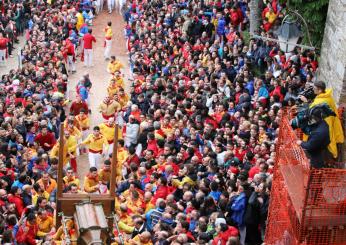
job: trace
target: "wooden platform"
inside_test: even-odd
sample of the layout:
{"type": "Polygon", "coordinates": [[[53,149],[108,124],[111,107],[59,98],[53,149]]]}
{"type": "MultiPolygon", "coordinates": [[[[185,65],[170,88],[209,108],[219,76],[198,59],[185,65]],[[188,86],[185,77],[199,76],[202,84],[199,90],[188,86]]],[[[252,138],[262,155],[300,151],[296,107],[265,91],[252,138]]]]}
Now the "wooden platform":
{"type": "MultiPolygon", "coordinates": [[[[62,194],[62,198],[61,196],[57,201],[57,210],[64,213],[65,216],[73,216],[75,212],[75,205],[84,201],[90,201],[93,203],[100,203],[103,205],[103,209],[106,216],[111,216],[114,210],[115,200],[112,196],[105,194],[104,195],[98,194],[62,194]]],[[[57,217],[57,226],[60,226],[61,222],[61,217],[57,217]]]]}

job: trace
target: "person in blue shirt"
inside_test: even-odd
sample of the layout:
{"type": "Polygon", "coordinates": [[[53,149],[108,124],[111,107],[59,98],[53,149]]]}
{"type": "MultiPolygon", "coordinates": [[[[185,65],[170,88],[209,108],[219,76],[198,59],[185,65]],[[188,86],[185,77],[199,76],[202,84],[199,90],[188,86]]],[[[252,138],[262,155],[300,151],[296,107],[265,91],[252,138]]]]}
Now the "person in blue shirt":
{"type": "Polygon", "coordinates": [[[231,217],[232,221],[236,223],[239,229],[240,237],[240,244],[244,245],[245,243],[246,231],[246,227],[244,221],[244,215],[246,210],[247,202],[246,189],[247,191],[249,187],[249,183],[244,183],[238,187],[238,191],[239,195],[235,198],[231,207],[232,213],[231,217]]]}
{"type": "Polygon", "coordinates": [[[163,199],[158,199],[156,204],[156,208],[154,209],[149,210],[145,215],[147,228],[148,231],[152,231],[154,226],[159,222],[165,210],[166,206],[166,204],[163,199]]]}
{"type": "Polygon", "coordinates": [[[258,80],[256,83],[256,88],[259,88],[258,93],[258,99],[268,99],[269,97],[269,93],[265,85],[262,80],[258,80]]]}
{"type": "Polygon", "coordinates": [[[27,176],[25,175],[20,175],[17,180],[14,181],[11,187],[11,188],[16,186],[17,187],[21,189],[23,189],[23,187],[26,183],[27,176]]]}
{"type": "Polygon", "coordinates": [[[219,190],[219,186],[217,182],[216,181],[212,181],[214,182],[211,182],[210,187],[211,191],[208,196],[210,196],[215,200],[213,201],[218,202],[220,198],[221,194],[221,192],[219,190]]]}
{"type": "Polygon", "coordinates": [[[85,80],[83,79],[81,79],[78,85],[78,93],[81,97],[84,102],[87,102],[88,100],[89,93],[87,89],[84,84],[85,82],[85,80]]]}

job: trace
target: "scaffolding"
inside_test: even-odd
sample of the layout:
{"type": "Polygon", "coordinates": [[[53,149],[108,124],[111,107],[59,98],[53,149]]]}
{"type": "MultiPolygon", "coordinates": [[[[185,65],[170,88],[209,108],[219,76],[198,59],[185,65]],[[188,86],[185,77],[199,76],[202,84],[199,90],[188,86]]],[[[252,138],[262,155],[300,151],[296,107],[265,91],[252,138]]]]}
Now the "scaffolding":
{"type": "Polygon", "coordinates": [[[315,169],[310,168],[309,160],[306,156],[302,148],[295,143],[298,139],[299,132],[294,131],[290,125],[287,113],[282,116],[278,141],[276,145],[276,161],[272,186],[267,227],[266,231],[265,240],[266,245],[346,245],[346,170],[333,168],[315,169]]]}

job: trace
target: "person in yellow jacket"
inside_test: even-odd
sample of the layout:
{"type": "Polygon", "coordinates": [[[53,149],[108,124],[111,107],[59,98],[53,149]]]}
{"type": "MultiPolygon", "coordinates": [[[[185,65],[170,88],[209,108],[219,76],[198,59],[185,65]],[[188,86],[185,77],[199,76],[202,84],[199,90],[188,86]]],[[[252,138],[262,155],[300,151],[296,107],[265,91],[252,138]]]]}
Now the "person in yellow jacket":
{"type": "Polygon", "coordinates": [[[115,81],[118,87],[118,89],[123,88],[124,88],[124,81],[123,77],[120,72],[121,71],[116,71],[114,72],[114,76],[113,78],[115,81]]]}
{"type": "Polygon", "coordinates": [[[81,141],[81,145],[87,145],[88,147],[88,156],[90,167],[96,167],[100,165],[102,155],[106,152],[108,151],[108,142],[105,136],[103,136],[100,132],[100,128],[96,125],[93,129],[93,133],[88,136],[82,143],[81,141]]]}
{"type": "Polygon", "coordinates": [[[118,142],[118,151],[117,160],[118,160],[116,168],[116,179],[117,181],[121,181],[122,180],[122,176],[125,175],[125,169],[123,172],[123,167],[124,163],[127,159],[129,154],[128,153],[124,146],[125,144],[123,139],[119,139],[118,142]]]}
{"type": "Polygon", "coordinates": [[[77,140],[82,138],[82,134],[80,130],[79,130],[77,126],[74,125],[74,121],[70,120],[68,120],[67,124],[64,128],[64,130],[69,132],[71,134],[69,135],[75,136],[77,140]]]}
{"type": "MultiPolygon", "coordinates": [[[[146,231],[143,232],[137,235],[133,238],[125,240],[123,244],[126,245],[153,245],[153,244],[151,240],[151,236],[150,232],[146,231]]],[[[115,242],[114,242],[110,245],[118,245],[122,244],[120,239],[118,238],[120,237],[115,237],[115,242]]]]}
{"type": "Polygon", "coordinates": [[[130,196],[127,198],[126,202],[128,209],[132,212],[130,213],[137,214],[143,214],[145,209],[145,205],[142,198],[137,190],[133,190],[130,192],[130,196]]]}
{"type": "Polygon", "coordinates": [[[99,193],[99,183],[98,172],[96,167],[91,167],[87,176],[85,176],[84,181],[84,191],[88,193],[95,193],[93,194],[99,193]]]}
{"type": "Polygon", "coordinates": [[[273,24],[275,21],[278,15],[276,14],[275,13],[270,4],[268,4],[269,11],[265,14],[265,18],[267,18],[267,19],[270,24],[273,24]]]}
{"type": "Polygon", "coordinates": [[[125,92],[124,88],[120,88],[117,94],[116,101],[117,101],[120,103],[122,110],[125,107],[130,99],[128,95],[125,92]]]}
{"type": "Polygon", "coordinates": [[[99,180],[100,182],[101,180],[102,184],[107,185],[109,184],[111,175],[111,161],[107,159],[107,160],[104,161],[104,165],[102,169],[100,169],[98,174],[99,180]]]}
{"type": "MultiPolygon", "coordinates": [[[[78,123],[80,127],[81,135],[82,135],[81,138],[82,141],[85,140],[88,135],[88,134],[90,127],[90,118],[89,118],[85,109],[81,109],[80,112],[75,118],[78,123]]],[[[86,151],[84,147],[81,147],[80,151],[81,153],[85,153],[86,151]]]]}
{"type": "Polygon", "coordinates": [[[38,229],[37,236],[42,238],[49,234],[49,233],[53,233],[55,232],[54,223],[53,217],[48,215],[47,211],[45,210],[39,210],[38,213],[37,221],[38,229]]]}
{"type": "Polygon", "coordinates": [[[150,232],[146,231],[142,233],[137,235],[132,239],[129,240],[125,242],[125,245],[132,245],[136,244],[141,245],[153,245],[152,241],[151,240],[151,236],[150,232]]]}
{"type": "MultiPolygon", "coordinates": [[[[72,220],[67,220],[65,224],[66,225],[66,229],[68,233],[69,238],[71,241],[71,245],[77,245],[77,238],[78,240],[77,234],[74,227],[74,221],[72,220]]],[[[66,237],[66,234],[64,233],[64,229],[62,225],[58,228],[58,229],[54,236],[53,235],[53,240],[56,245],[60,245],[65,243],[62,242],[65,241],[66,237]]]]}
{"type": "Polygon", "coordinates": [[[111,97],[107,96],[99,106],[99,110],[105,120],[107,120],[110,118],[115,116],[115,113],[121,110],[121,108],[120,104],[111,97]]]}
{"type": "Polygon", "coordinates": [[[196,183],[189,174],[192,171],[188,170],[192,167],[190,166],[184,166],[184,168],[179,170],[179,177],[183,179],[181,180],[180,180],[177,178],[173,178],[172,181],[172,185],[175,187],[182,188],[186,182],[187,183],[191,185],[191,186],[195,186],[196,184],[196,183]]]}
{"type": "Polygon", "coordinates": [[[154,207],[156,206],[152,203],[153,197],[152,193],[148,191],[146,191],[144,195],[144,199],[145,207],[144,213],[146,213],[152,209],[156,208],[154,207]]]}
{"type": "Polygon", "coordinates": [[[130,234],[133,232],[134,228],[133,220],[132,219],[128,212],[127,204],[125,203],[121,203],[119,209],[117,212],[119,216],[119,219],[118,226],[121,233],[125,233],[130,234]]]}
{"type": "Polygon", "coordinates": [[[81,28],[84,23],[84,18],[82,14],[82,10],[79,10],[77,14],[76,15],[77,20],[76,27],[76,28],[78,31],[79,32],[81,28]]]}
{"type": "MultiPolygon", "coordinates": [[[[70,135],[70,133],[69,131],[65,131],[64,134],[64,147],[63,151],[64,153],[64,157],[63,162],[65,166],[69,161],[72,168],[76,168],[75,163],[71,163],[71,160],[74,159],[73,161],[75,161],[77,155],[76,150],[77,152],[77,140],[75,136],[70,135]]],[[[53,147],[50,153],[50,157],[54,157],[58,158],[59,156],[59,152],[60,144],[58,140],[57,142],[53,147]]]]}
{"type": "Polygon", "coordinates": [[[115,56],[111,56],[111,60],[108,65],[107,68],[107,72],[113,75],[115,75],[115,72],[121,72],[121,70],[124,66],[121,62],[117,60],[115,56]]]}
{"type": "Polygon", "coordinates": [[[119,88],[115,79],[116,78],[112,78],[110,81],[110,82],[107,88],[108,96],[112,97],[116,94],[119,89],[119,88]]]}
{"type": "MultiPolygon", "coordinates": [[[[336,104],[332,96],[333,96],[332,89],[326,89],[326,84],[322,81],[316,81],[313,88],[316,96],[312,103],[308,106],[311,108],[315,106],[323,103],[327,104],[330,108],[337,116],[330,116],[324,119],[326,123],[327,123],[329,127],[329,131],[330,143],[328,146],[328,150],[334,158],[338,158],[338,151],[337,144],[342,144],[344,141],[344,134],[340,119],[339,120],[336,104]]],[[[299,97],[305,102],[307,102],[307,100],[303,95],[299,97]]]]}
{"type": "Polygon", "coordinates": [[[107,24],[107,26],[104,30],[105,36],[105,49],[104,54],[105,60],[109,60],[111,51],[112,43],[112,38],[113,34],[111,26],[112,26],[112,22],[110,20],[107,24]]]}
{"type": "Polygon", "coordinates": [[[44,199],[49,200],[50,195],[46,190],[45,192],[44,187],[37,183],[36,182],[33,186],[33,191],[32,200],[32,204],[35,205],[37,204],[37,201],[39,197],[46,198],[44,199]]]}
{"type": "Polygon", "coordinates": [[[71,168],[67,168],[66,172],[66,176],[63,177],[64,188],[66,188],[72,184],[74,184],[79,187],[80,185],[80,181],[74,174],[74,170],[71,168]]]}
{"type": "Polygon", "coordinates": [[[107,122],[102,123],[98,126],[100,129],[101,134],[107,139],[109,145],[107,155],[108,153],[108,156],[112,154],[113,150],[113,146],[115,133],[115,122],[114,117],[110,117],[107,122]]]}
{"type": "Polygon", "coordinates": [[[83,140],[87,137],[89,128],[90,128],[90,118],[88,116],[87,111],[86,113],[85,109],[81,109],[80,112],[75,118],[79,125],[79,129],[81,130],[82,134],[82,140],[83,140]]]}

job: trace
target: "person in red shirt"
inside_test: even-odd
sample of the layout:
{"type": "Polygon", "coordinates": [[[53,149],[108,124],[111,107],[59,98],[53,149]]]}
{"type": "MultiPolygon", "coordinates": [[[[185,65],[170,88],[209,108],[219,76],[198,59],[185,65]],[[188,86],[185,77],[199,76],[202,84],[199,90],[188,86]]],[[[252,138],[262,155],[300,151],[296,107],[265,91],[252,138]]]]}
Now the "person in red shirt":
{"type": "Polygon", "coordinates": [[[75,116],[79,115],[82,109],[86,112],[88,112],[88,107],[87,103],[83,101],[81,97],[78,94],[76,97],[76,100],[72,103],[70,108],[70,112],[75,116]]]}
{"type": "Polygon", "coordinates": [[[48,128],[45,126],[44,125],[41,129],[41,133],[38,134],[35,138],[35,143],[36,141],[39,145],[41,147],[46,151],[50,151],[53,147],[55,145],[56,141],[54,134],[48,131],[48,128]]]}
{"type": "Polygon", "coordinates": [[[66,48],[67,56],[68,68],[69,72],[75,73],[76,71],[76,65],[74,59],[75,61],[75,49],[74,45],[70,39],[67,39],[66,42],[66,48]]]}
{"type": "Polygon", "coordinates": [[[16,208],[16,209],[18,216],[21,216],[23,212],[24,208],[24,203],[22,198],[21,197],[22,190],[17,186],[13,186],[11,189],[11,193],[8,197],[8,201],[11,203],[15,204],[16,208]]]}
{"type": "Polygon", "coordinates": [[[92,65],[92,48],[93,42],[96,42],[96,40],[94,36],[92,34],[92,29],[89,29],[87,34],[85,34],[83,38],[84,44],[84,66],[89,67],[93,66],[92,65]]]}
{"type": "Polygon", "coordinates": [[[9,41],[8,38],[4,37],[2,32],[0,32],[0,64],[5,64],[6,60],[7,45],[9,41]]]}
{"type": "Polygon", "coordinates": [[[27,216],[27,218],[24,225],[20,225],[19,229],[16,235],[16,240],[18,244],[36,245],[37,243],[35,238],[36,238],[39,229],[38,227],[36,218],[35,214],[31,212],[27,216]]]}

